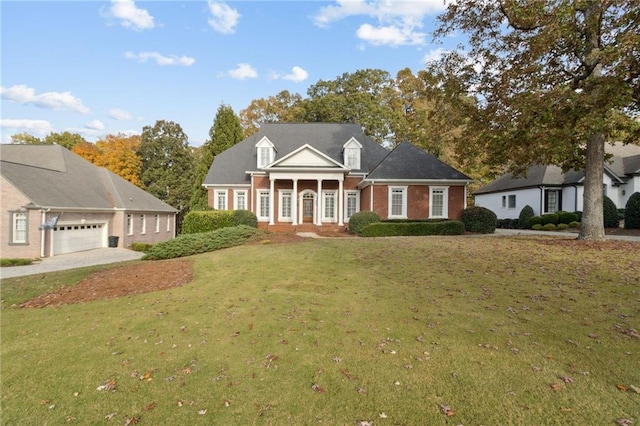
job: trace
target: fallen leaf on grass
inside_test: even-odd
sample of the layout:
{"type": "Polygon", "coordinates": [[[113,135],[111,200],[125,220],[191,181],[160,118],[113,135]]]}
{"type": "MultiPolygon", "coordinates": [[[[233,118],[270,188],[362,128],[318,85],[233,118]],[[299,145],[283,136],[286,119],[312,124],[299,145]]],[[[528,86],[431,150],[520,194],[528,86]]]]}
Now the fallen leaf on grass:
{"type": "Polygon", "coordinates": [[[198,411],[198,414],[201,415],[205,415],[207,413],[207,409],[202,409],[198,411]]]}
{"type": "Polygon", "coordinates": [[[113,378],[102,385],[98,386],[95,391],[115,391],[116,389],[116,382],[113,378]]]}
{"type": "Polygon", "coordinates": [[[357,421],[357,426],[373,426],[374,422],[372,421],[357,421]]]}
{"type": "Polygon", "coordinates": [[[626,391],[629,389],[624,385],[622,384],[617,384],[616,386],[619,390],[626,391]]]}
{"type": "Polygon", "coordinates": [[[355,375],[351,374],[347,368],[345,368],[341,370],[342,374],[350,380],[354,380],[358,378],[355,375]]]}
{"type": "Polygon", "coordinates": [[[325,389],[320,386],[316,384],[313,384],[311,388],[315,391],[319,393],[325,393],[326,391],[326,389],[325,389]]]}
{"type": "Polygon", "coordinates": [[[629,389],[638,394],[640,394],[640,387],[634,386],[635,385],[631,385],[630,384],[629,389]]]}
{"type": "Polygon", "coordinates": [[[574,383],[574,379],[568,376],[562,375],[558,377],[565,383],[574,383]]]}
{"type": "Polygon", "coordinates": [[[157,406],[158,405],[154,402],[152,402],[144,408],[144,411],[149,411],[155,409],[157,406]]]}
{"type": "Polygon", "coordinates": [[[140,416],[136,416],[126,419],[125,424],[123,425],[128,426],[138,424],[140,421],[140,416]]]}
{"type": "Polygon", "coordinates": [[[633,421],[629,419],[623,418],[618,418],[620,419],[616,419],[616,424],[620,426],[629,426],[633,425],[633,421]]]}
{"type": "Polygon", "coordinates": [[[555,390],[559,390],[563,387],[559,384],[557,383],[553,383],[549,385],[551,388],[551,389],[555,390]]]}
{"type": "Polygon", "coordinates": [[[454,416],[455,414],[455,412],[449,407],[451,406],[441,404],[440,407],[442,413],[449,417],[454,416]]]}
{"type": "Polygon", "coordinates": [[[111,413],[105,416],[106,421],[107,420],[110,420],[114,418],[117,414],[118,413],[111,413]]]}

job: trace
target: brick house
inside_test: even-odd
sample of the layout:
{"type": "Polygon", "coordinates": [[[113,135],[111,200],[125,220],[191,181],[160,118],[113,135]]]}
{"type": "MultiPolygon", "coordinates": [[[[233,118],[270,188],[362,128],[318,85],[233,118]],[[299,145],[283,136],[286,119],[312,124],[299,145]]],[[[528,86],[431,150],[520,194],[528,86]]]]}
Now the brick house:
{"type": "Polygon", "coordinates": [[[275,230],[293,230],[325,228],[340,230],[346,227],[351,216],[358,211],[373,210],[384,219],[425,219],[430,218],[459,219],[466,205],[467,187],[472,179],[410,143],[404,142],[390,151],[366,136],[358,124],[314,123],[270,123],[262,125],[257,133],[216,156],[203,183],[208,192],[208,205],[215,209],[222,210],[247,209],[258,216],[259,227],[275,230]]]}
{"type": "Polygon", "coordinates": [[[59,145],[13,145],[0,145],[0,179],[1,199],[0,210],[0,255],[4,258],[37,258],[110,246],[129,247],[134,242],[154,243],[175,237],[175,221],[177,210],[105,168],[98,167],[59,145]]]}

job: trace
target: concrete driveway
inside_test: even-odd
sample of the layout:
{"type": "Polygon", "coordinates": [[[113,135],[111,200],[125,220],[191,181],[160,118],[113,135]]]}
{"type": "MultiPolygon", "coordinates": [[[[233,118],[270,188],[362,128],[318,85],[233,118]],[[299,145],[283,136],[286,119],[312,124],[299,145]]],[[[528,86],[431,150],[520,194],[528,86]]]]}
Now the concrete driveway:
{"type": "Polygon", "coordinates": [[[30,275],[77,268],[96,265],[107,264],[140,259],[144,253],[121,248],[102,248],[98,249],[47,257],[38,262],[31,265],[0,268],[0,278],[7,278],[30,275]]]}

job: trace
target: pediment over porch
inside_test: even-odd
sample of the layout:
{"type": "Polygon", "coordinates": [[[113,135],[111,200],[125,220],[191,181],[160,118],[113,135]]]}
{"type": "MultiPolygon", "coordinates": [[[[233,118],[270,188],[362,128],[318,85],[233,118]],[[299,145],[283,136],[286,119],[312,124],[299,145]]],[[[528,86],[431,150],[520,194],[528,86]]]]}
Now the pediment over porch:
{"type": "Polygon", "coordinates": [[[326,170],[328,169],[336,171],[349,171],[347,167],[331,158],[315,148],[307,144],[305,144],[282,158],[275,161],[263,170],[270,171],[286,169],[289,170],[298,169],[296,170],[307,169],[317,170],[319,169],[326,170]]]}

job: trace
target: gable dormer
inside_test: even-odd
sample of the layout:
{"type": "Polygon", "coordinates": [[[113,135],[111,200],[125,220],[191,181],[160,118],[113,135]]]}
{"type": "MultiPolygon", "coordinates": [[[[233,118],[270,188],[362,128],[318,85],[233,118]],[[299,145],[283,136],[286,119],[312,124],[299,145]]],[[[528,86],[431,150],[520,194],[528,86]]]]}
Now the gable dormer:
{"type": "Polygon", "coordinates": [[[343,145],[343,161],[345,165],[350,169],[355,170],[361,169],[361,159],[362,145],[353,137],[343,145]]]}
{"type": "Polygon", "coordinates": [[[275,154],[276,150],[273,144],[267,137],[263,137],[256,145],[257,163],[257,168],[261,169],[265,167],[273,162],[275,158],[275,154]]]}

